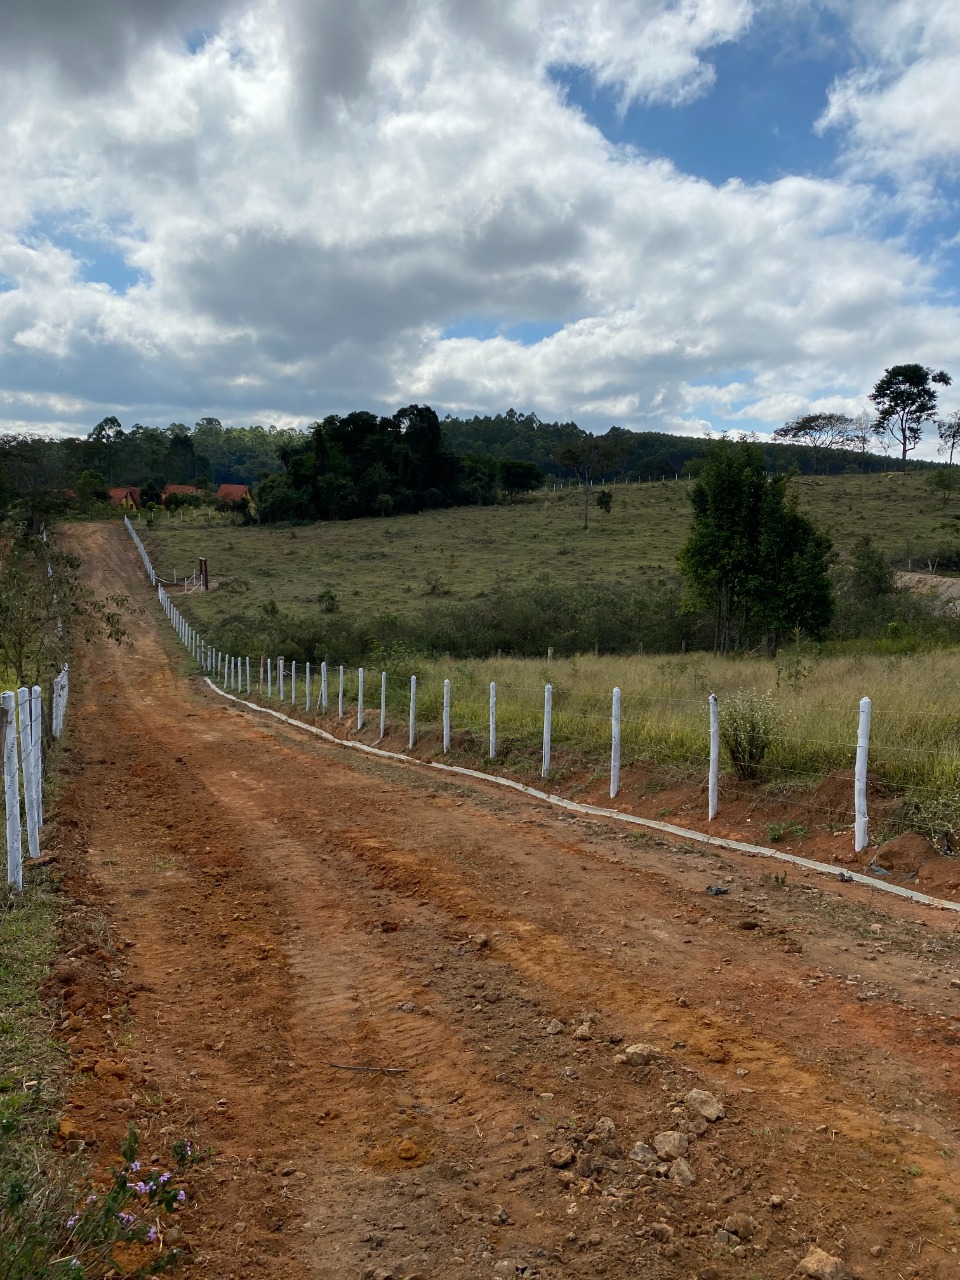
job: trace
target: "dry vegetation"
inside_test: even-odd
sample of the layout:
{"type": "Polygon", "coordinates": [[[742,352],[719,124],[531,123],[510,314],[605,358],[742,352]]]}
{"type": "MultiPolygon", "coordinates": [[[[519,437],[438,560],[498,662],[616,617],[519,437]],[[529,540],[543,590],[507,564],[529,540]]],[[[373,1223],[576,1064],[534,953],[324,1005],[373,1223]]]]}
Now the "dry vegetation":
{"type": "MultiPolygon", "coordinates": [[[[646,760],[700,772],[707,757],[707,694],[775,690],[782,716],[765,775],[779,786],[808,786],[829,770],[852,767],[859,699],[869,694],[875,706],[870,767],[875,776],[909,796],[912,808],[931,829],[957,807],[960,764],[960,663],[952,649],[917,655],[819,657],[812,649],[787,647],[775,661],[754,657],[720,659],[707,654],[596,657],[590,654],[568,659],[460,661],[387,654],[368,678],[367,704],[378,699],[380,666],[389,669],[391,716],[403,718],[409,673],[420,677],[419,718],[424,730],[440,723],[443,679],[452,679],[454,727],[483,751],[490,680],[498,686],[498,733],[520,771],[537,769],[545,681],[554,686],[554,742],[601,766],[609,747],[609,697],[614,684],[623,689],[623,761],[646,760]]],[[[212,575],[229,589],[187,599],[184,607],[201,631],[230,613],[273,600],[292,612],[315,610],[319,593],[333,591],[345,612],[368,610],[414,613],[423,601],[441,593],[461,602],[482,597],[496,586],[519,586],[547,570],[556,581],[601,580],[621,586],[670,573],[687,528],[689,487],[684,482],[616,487],[612,513],[594,512],[588,532],[579,528],[577,492],[549,493],[512,506],[438,512],[403,518],[269,529],[171,522],[148,532],[145,540],[160,573],[184,572],[200,552],[209,556],[212,575]],[[232,595],[228,584],[239,577],[243,595],[232,595]]],[[[954,508],[930,496],[920,475],[834,477],[798,480],[801,501],[831,533],[841,555],[866,531],[887,554],[921,559],[957,533],[954,508]]],[[[355,704],[356,672],[347,672],[347,703],[355,704]]]]}
{"type": "MultiPolygon", "coordinates": [[[[198,555],[207,555],[214,583],[241,577],[250,589],[243,594],[244,608],[274,599],[281,608],[297,611],[315,608],[320,592],[334,591],[344,611],[389,610],[402,615],[416,611],[421,600],[441,595],[455,601],[468,601],[499,587],[520,586],[546,572],[558,581],[605,580],[627,587],[672,569],[689,524],[689,481],[614,486],[611,513],[592,509],[590,530],[580,528],[581,501],[576,490],[542,492],[512,505],[444,510],[386,519],[370,519],[282,528],[236,528],[221,519],[187,511],[183,519],[161,517],[155,529],[139,528],[156,568],[164,578],[194,572],[198,555]]],[[[801,503],[831,535],[841,555],[865,532],[889,555],[922,561],[940,545],[960,538],[960,502],[945,503],[928,492],[922,473],[796,479],[801,503]]],[[[193,598],[189,606],[198,625],[210,624],[233,610],[236,599],[213,591],[206,599],[193,598]]]]}

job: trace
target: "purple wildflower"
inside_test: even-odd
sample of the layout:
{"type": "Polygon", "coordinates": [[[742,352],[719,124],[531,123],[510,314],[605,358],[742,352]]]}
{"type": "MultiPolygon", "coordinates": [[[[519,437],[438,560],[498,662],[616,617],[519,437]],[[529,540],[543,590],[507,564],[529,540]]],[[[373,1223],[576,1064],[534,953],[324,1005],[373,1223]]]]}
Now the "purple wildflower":
{"type": "Polygon", "coordinates": [[[124,1227],[129,1228],[133,1226],[136,1220],[135,1215],[127,1212],[121,1211],[118,1216],[124,1227]]]}
{"type": "Polygon", "coordinates": [[[97,1198],[96,1194],[89,1194],[86,1198],[86,1204],[92,1204],[96,1202],[97,1198]]]}
{"type": "Polygon", "coordinates": [[[75,1226],[79,1219],[79,1215],[73,1215],[67,1220],[67,1225],[68,1229],[72,1229],[75,1226]]]}
{"type": "Polygon", "coordinates": [[[135,1184],[135,1189],[139,1195],[146,1195],[150,1189],[147,1183],[140,1181],[135,1184]]]}
{"type": "Polygon", "coordinates": [[[149,1242],[153,1242],[156,1240],[158,1232],[156,1227],[151,1227],[147,1234],[147,1239],[149,1242]]]}
{"type": "Polygon", "coordinates": [[[129,1167],[132,1172],[138,1172],[141,1167],[141,1162],[138,1160],[134,1160],[129,1167]]]}
{"type": "Polygon", "coordinates": [[[180,1190],[177,1195],[177,1203],[181,1204],[185,1203],[186,1199],[186,1194],[184,1190],[180,1190]]]}

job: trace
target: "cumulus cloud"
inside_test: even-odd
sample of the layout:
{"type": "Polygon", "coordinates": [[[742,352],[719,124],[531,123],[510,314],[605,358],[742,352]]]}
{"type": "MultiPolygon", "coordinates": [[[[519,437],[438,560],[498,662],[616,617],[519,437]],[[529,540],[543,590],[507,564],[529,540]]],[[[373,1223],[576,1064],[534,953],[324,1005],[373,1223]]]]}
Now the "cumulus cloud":
{"type": "Polygon", "coordinates": [[[852,10],[852,35],[863,63],[835,82],[818,125],[821,131],[837,127],[846,133],[850,158],[860,171],[882,171],[907,180],[919,174],[956,177],[960,163],[960,94],[956,91],[960,66],[960,8],[944,0],[884,0],[868,9],[856,5],[852,10]]]}
{"type": "Polygon", "coordinates": [[[462,0],[250,0],[243,4],[94,0],[82,33],[69,7],[41,0],[0,49],[4,144],[0,151],[0,184],[10,196],[0,208],[0,413],[10,422],[91,425],[107,412],[160,421],[213,411],[226,420],[308,421],[331,410],[424,400],[448,410],[502,409],[511,403],[605,428],[609,423],[698,431],[711,419],[776,422],[815,403],[857,403],[885,363],[906,357],[941,366],[960,351],[960,316],[937,300],[931,270],[876,229],[877,194],[863,178],[785,178],[776,183],[711,185],[609,141],[563,98],[551,69],[574,62],[625,102],[679,103],[709,89],[711,50],[748,30],[753,7],[743,0],[496,0],[481,6],[462,0]],[[549,336],[523,343],[513,332],[530,324],[549,336]],[[454,336],[467,320],[485,337],[454,336]]]}

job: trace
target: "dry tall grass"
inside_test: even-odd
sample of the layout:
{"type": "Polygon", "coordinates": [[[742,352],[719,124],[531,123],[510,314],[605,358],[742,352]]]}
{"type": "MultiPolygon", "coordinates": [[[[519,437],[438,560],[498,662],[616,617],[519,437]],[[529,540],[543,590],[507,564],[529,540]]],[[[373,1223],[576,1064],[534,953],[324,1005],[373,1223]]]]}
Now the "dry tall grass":
{"type": "MultiPolygon", "coordinates": [[[[489,682],[497,681],[497,734],[522,749],[536,751],[542,731],[543,685],[553,684],[553,742],[599,758],[609,749],[611,693],[616,684],[622,689],[622,761],[644,760],[691,769],[705,767],[708,756],[708,694],[714,691],[720,700],[737,690],[772,691],[783,718],[767,761],[768,775],[782,781],[811,782],[831,770],[853,766],[860,699],[866,694],[873,701],[870,771],[899,789],[958,788],[960,777],[960,653],[941,651],[919,656],[829,658],[819,661],[797,654],[774,660],[756,657],[726,658],[701,654],[681,656],[592,657],[544,661],[501,659],[478,662],[419,662],[418,714],[422,727],[441,721],[443,678],[451,678],[453,727],[483,735],[487,727],[489,682]]],[[[406,684],[393,677],[391,713],[401,712],[406,684]]]]}

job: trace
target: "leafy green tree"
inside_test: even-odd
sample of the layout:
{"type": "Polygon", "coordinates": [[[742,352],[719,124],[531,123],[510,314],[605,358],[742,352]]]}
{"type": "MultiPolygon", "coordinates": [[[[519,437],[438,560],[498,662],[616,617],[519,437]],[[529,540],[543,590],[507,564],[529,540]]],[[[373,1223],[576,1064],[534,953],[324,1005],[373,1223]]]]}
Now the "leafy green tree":
{"type": "Polygon", "coordinates": [[[94,501],[106,501],[109,495],[106,477],[101,472],[91,469],[87,469],[77,479],[76,488],[79,498],[86,503],[94,501]]]}
{"type": "Polygon", "coordinates": [[[854,545],[850,556],[849,571],[851,586],[861,600],[873,601],[882,596],[892,593],[896,587],[896,577],[893,565],[873,543],[870,535],[862,535],[854,545]]]}
{"type": "Polygon", "coordinates": [[[766,474],[763,450],[758,446],[716,442],[709,447],[702,474],[690,494],[694,513],[690,535],[677,561],[693,602],[710,610],[714,621],[714,651],[723,653],[762,640],[774,652],[783,633],[799,628],[817,636],[829,622],[834,604],[829,576],[830,540],[797,509],[796,497],[788,492],[786,476],[766,474]]]}
{"type": "Polygon", "coordinates": [[[845,414],[821,412],[803,415],[788,422],[773,432],[774,439],[789,443],[805,444],[810,447],[813,461],[813,471],[817,471],[819,453],[823,449],[846,447],[853,443],[854,421],[845,414]]]}
{"type": "Polygon", "coordinates": [[[606,514],[610,513],[612,506],[612,495],[610,491],[606,489],[601,489],[596,495],[595,499],[597,507],[606,514]]]}
{"type": "Polygon", "coordinates": [[[936,371],[914,363],[894,366],[885,370],[883,377],[876,384],[870,398],[878,411],[873,433],[881,440],[889,435],[901,449],[901,458],[905,463],[908,452],[916,448],[921,439],[924,424],[935,419],[937,404],[936,385],[949,386],[953,380],[944,370],[936,371]]]}
{"type": "Polygon", "coordinates": [[[497,471],[500,490],[510,496],[511,502],[517,494],[529,492],[535,489],[542,483],[543,475],[541,468],[535,463],[515,458],[504,458],[499,461],[497,471]]]}

